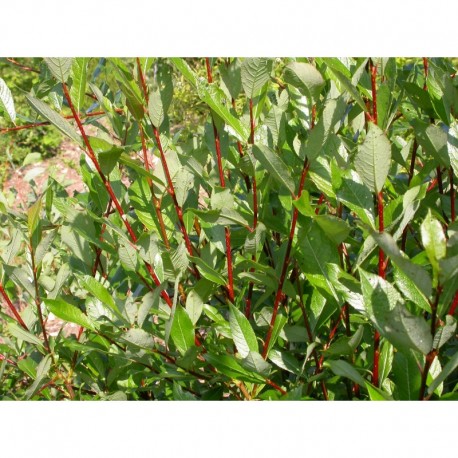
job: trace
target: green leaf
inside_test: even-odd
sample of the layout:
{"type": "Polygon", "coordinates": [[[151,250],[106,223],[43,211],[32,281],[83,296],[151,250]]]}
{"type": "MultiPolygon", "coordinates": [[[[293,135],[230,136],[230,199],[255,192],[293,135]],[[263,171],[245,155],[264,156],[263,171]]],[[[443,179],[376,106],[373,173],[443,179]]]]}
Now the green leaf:
{"type": "Polygon", "coordinates": [[[151,349],[155,348],[155,343],[152,335],[141,329],[134,328],[125,332],[121,335],[121,339],[125,341],[129,344],[131,344],[137,347],[145,349],[151,349]]]}
{"type": "Polygon", "coordinates": [[[438,329],[434,337],[433,346],[434,349],[438,349],[444,345],[450,338],[454,336],[456,331],[457,325],[455,318],[449,315],[446,315],[445,320],[445,324],[438,329]]]}
{"type": "Polygon", "coordinates": [[[65,83],[70,75],[72,68],[72,58],[44,58],[44,62],[45,61],[53,76],[61,83],[65,83]]]}
{"type": "Polygon", "coordinates": [[[229,316],[229,321],[233,340],[239,354],[244,358],[251,352],[258,352],[258,345],[256,336],[248,320],[243,313],[231,304],[230,303],[229,316]]]}
{"type": "Polygon", "coordinates": [[[275,365],[287,371],[297,375],[301,374],[301,365],[297,360],[291,353],[274,349],[271,349],[268,354],[268,359],[272,361],[275,365]]]}
{"type": "Polygon", "coordinates": [[[220,65],[219,69],[222,79],[230,94],[233,99],[237,98],[242,88],[241,73],[241,66],[240,61],[237,57],[231,61],[229,65],[224,64],[220,65]]]}
{"type": "Polygon", "coordinates": [[[302,271],[313,285],[322,289],[332,294],[336,300],[339,300],[336,290],[329,277],[327,263],[339,264],[339,257],[336,246],[328,239],[320,228],[316,223],[312,223],[309,228],[305,229],[301,228],[298,235],[298,258],[302,271]]]}
{"type": "Polygon", "coordinates": [[[118,251],[119,259],[124,267],[128,270],[136,272],[138,270],[139,266],[138,256],[138,252],[135,246],[128,242],[121,239],[120,242],[118,251]]]}
{"type": "Polygon", "coordinates": [[[167,65],[161,67],[161,71],[159,75],[159,87],[152,92],[149,99],[148,106],[149,115],[153,125],[159,128],[164,120],[173,98],[173,85],[170,71],[171,67],[167,65]]]}
{"type": "Polygon", "coordinates": [[[451,359],[446,363],[438,377],[435,378],[428,388],[427,392],[430,395],[444,382],[447,377],[453,373],[458,366],[458,352],[455,352],[451,359]]]}
{"type": "Polygon", "coordinates": [[[173,400],[176,401],[193,401],[197,400],[195,396],[192,394],[188,392],[183,390],[183,389],[178,383],[174,381],[173,384],[173,400]]]}
{"type": "Polygon", "coordinates": [[[235,116],[227,106],[226,98],[224,92],[216,86],[214,83],[210,84],[203,80],[198,80],[197,85],[197,89],[200,99],[204,101],[226,124],[232,128],[231,133],[235,135],[240,141],[246,141],[249,135],[249,131],[245,125],[235,116]]]}
{"type": "Polygon", "coordinates": [[[117,164],[125,148],[118,147],[107,141],[101,138],[90,136],[88,136],[89,142],[98,160],[101,167],[102,171],[105,175],[109,175],[114,168],[117,164]]]}
{"type": "Polygon", "coordinates": [[[371,401],[378,401],[393,400],[389,394],[385,392],[381,389],[373,385],[367,381],[365,383],[365,387],[367,388],[369,396],[371,401]]]}
{"type": "Polygon", "coordinates": [[[386,232],[381,233],[371,230],[371,235],[377,243],[390,258],[393,263],[413,282],[426,298],[430,297],[432,293],[432,284],[430,276],[424,268],[412,262],[400,251],[391,235],[386,232]]]}
{"type": "Polygon", "coordinates": [[[12,322],[8,324],[8,330],[12,336],[18,339],[32,344],[38,347],[43,350],[44,348],[43,342],[37,337],[24,329],[20,326],[12,322]]]}
{"type": "Polygon", "coordinates": [[[211,352],[207,352],[204,356],[205,360],[223,374],[232,379],[255,383],[264,383],[265,381],[264,377],[246,369],[240,365],[234,357],[227,355],[217,355],[211,352]]]}
{"type": "Polygon", "coordinates": [[[192,321],[193,325],[195,325],[199,319],[202,313],[204,303],[200,295],[196,290],[197,289],[192,289],[188,294],[186,298],[186,309],[192,321]]]}
{"type": "Polygon", "coordinates": [[[106,287],[93,277],[86,274],[81,280],[82,285],[86,290],[92,294],[118,316],[118,318],[124,319],[115,302],[112,296],[106,287]]]}
{"type": "Polygon", "coordinates": [[[452,168],[454,173],[457,178],[458,176],[458,125],[455,121],[450,127],[447,136],[447,150],[452,168]]]}
{"type": "Polygon", "coordinates": [[[216,271],[200,258],[196,257],[191,257],[190,255],[189,259],[197,266],[200,273],[203,277],[212,282],[218,284],[222,286],[226,286],[226,280],[221,274],[216,271]]]}
{"type": "Polygon", "coordinates": [[[14,102],[11,91],[7,86],[4,80],[0,77],[0,109],[3,108],[6,112],[13,123],[14,123],[16,118],[16,114],[14,102]]]}
{"type": "Polygon", "coordinates": [[[173,319],[171,330],[171,337],[175,345],[179,352],[183,355],[187,352],[187,350],[195,345],[194,327],[192,322],[189,316],[181,305],[177,304],[175,313],[173,319]]]}
{"type": "Polygon", "coordinates": [[[245,358],[241,361],[241,365],[245,368],[252,372],[259,374],[262,376],[267,377],[269,376],[272,368],[270,364],[265,361],[260,354],[256,351],[250,351],[245,358]]]}
{"type": "Polygon", "coordinates": [[[62,299],[44,299],[45,304],[51,313],[65,321],[77,324],[93,331],[97,331],[98,325],[94,322],[87,316],[77,307],[68,303],[62,299]]]}
{"type": "Polygon", "coordinates": [[[440,266],[439,261],[446,257],[446,238],[442,227],[439,221],[433,217],[430,208],[427,215],[421,225],[420,229],[422,241],[424,247],[429,260],[430,260],[433,271],[433,287],[437,287],[440,270],[440,266]]]}
{"type": "Polygon", "coordinates": [[[279,156],[266,146],[261,145],[259,146],[253,146],[253,153],[255,157],[260,163],[278,183],[285,186],[293,196],[295,192],[295,185],[288,168],[279,156]]]}
{"type": "Polygon", "coordinates": [[[396,387],[396,391],[400,400],[418,400],[421,383],[421,371],[417,360],[411,351],[406,352],[395,352],[393,363],[392,377],[396,387]]]}
{"type": "Polygon", "coordinates": [[[330,368],[333,373],[339,376],[348,378],[360,386],[365,387],[366,385],[366,381],[356,369],[352,365],[347,362],[343,360],[327,360],[323,362],[323,366],[330,368]]]}
{"type": "Polygon", "coordinates": [[[317,223],[325,234],[334,244],[339,245],[346,240],[350,233],[350,227],[347,222],[335,216],[331,215],[314,215],[312,215],[317,223]]]}
{"type": "Polygon", "coordinates": [[[242,62],[241,69],[241,79],[244,91],[246,95],[249,99],[253,99],[260,91],[264,84],[270,80],[270,76],[272,69],[272,59],[260,58],[247,58],[242,62]]]}
{"type": "Polygon", "coordinates": [[[86,90],[87,76],[87,69],[89,58],[74,58],[72,65],[72,85],[70,90],[70,94],[73,104],[75,108],[78,113],[82,110],[84,103],[86,90]]]}
{"type": "Polygon", "coordinates": [[[33,383],[27,390],[25,394],[25,399],[27,400],[31,399],[38,389],[42,384],[45,378],[48,374],[51,367],[52,361],[51,355],[49,354],[43,358],[37,366],[36,371],[36,375],[35,379],[33,383]]]}
{"type": "Polygon", "coordinates": [[[26,98],[33,109],[42,116],[48,121],[52,124],[60,131],[76,142],[78,145],[82,146],[82,140],[81,136],[77,133],[68,121],[59,114],[50,108],[47,104],[36,98],[30,95],[26,94],[26,98]]]}
{"type": "Polygon", "coordinates": [[[320,72],[311,64],[300,62],[292,62],[285,67],[284,74],[284,78],[285,82],[295,87],[304,95],[316,103],[319,99],[320,93],[325,84],[325,82],[320,72]]]}
{"type": "Polygon", "coordinates": [[[172,58],[170,59],[176,68],[182,73],[185,78],[192,86],[197,87],[197,76],[189,66],[183,58],[172,58]]]}
{"type": "Polygon", "coordinates": [[[423,150],[427,155],[431,155],[443,166],[450,167],[450,159],[448,153],[448,142],[449,138],[446,131],[439,126],[434,124],[424,122],[418,119],[414,119],[411,123],[413,125],[418,143],[422,146],[423,150]]]}
{"type": "Polygon", "coordinates": [[[27,214],[28,218],[28,224],[29,238],[31,242],[32,247],[35,251],[41,239],[42,231],[40,221],[40,216],[42,205],[42,198],[40,197],[28,210],[27,214]]]}
{"type": "Polygon", "coordinates": [[[350,95],[360,107],[364,111],[368,111],[363,99],[359,93],[357,89],[347,77],[338,70],[334,68],[329,67],[331,71],[336,77],[337,79],[343,87],[350,95]]]}
{"type": "Polygon", "coordinates": [[[277,341],[280,334],[284,327],[287,322],[287,317],[281,313],[278,313],[275,322],[271,335],[271,338],[266,353],[268,355],[274,346],[277,341]]]}
{"type": "Polygon", "coordinates": [[[408,351],[411,349],[418,351],[426,355],[432,349],[432,337],[430,332],[430,328],[423,317],[413,315],[405,308],[403,300],[401,296],[393,286],[385,280],[378,276],[364,271],[360,268],[361,284],[365,309],[368,316],[382,336],[388,340],[397,348],[402,351],[408,351]]]}
{"type": "Polygon", "coordinates": [[[361,180],[359,176],[354,172],[350,170],[348,178],[343,178],[340,189],[337,194],[338,199],[354,212],[365,223],[375,228],[374,206],[373,197],[369,189],[361,180]]]}
{"type": "Polygon", "coordinates": [[[421,308],[431,314],[431,307],[428,300],[425,296],[422,291],[415,282],[410,279],[400,268],[394,267],[394,279],[397,287],[400,292],[409,300],[421,308]]]}
{"type": "Polygon", "coordinates": [[[372,192],[377,193],[381,191],[383,187],[389,171],[391,158],[391,146],[389,141],[381,129],[373,123],[369,123],[369,130],[363,143],[359,147],[355,159],[355,168],[362,179],[372,192]]]}

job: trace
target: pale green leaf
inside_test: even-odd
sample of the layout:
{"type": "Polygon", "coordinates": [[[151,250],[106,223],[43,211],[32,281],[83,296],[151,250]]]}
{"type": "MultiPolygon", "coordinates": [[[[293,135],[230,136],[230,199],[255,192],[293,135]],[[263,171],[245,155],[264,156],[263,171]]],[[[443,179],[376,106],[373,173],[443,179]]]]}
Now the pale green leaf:
{"type": "Polygon", "coordinates": [[[323,87],[325,82],[320,72],[312,65],[308,63],[298,62],[292,62],[285,67],[284,74],[284,78],[285,82],[295,87],[304,95],[312,100],[316,103],[319,99],[320,92],[323,87]]]}
{"type": "Polygon", "coordinates": [[[34,110],[42,116],[64,134],[71,138],[73,140],[79,145],[82,146],[82,138],[75,130],[68,121],[59,114],[50,108],[47,104],[36,98],[30,95],[26,95],[27,100],[34,110]]]}
{"type": "Polygon", "coordinates": [[[86,90],[87,76],[88,58],[74,58],[72,65],[72,85],[70,89],[70,94],[73,104],[75,108],[78,113],[82,110],[84,103],[86,90]]]}
{"type": "Polygon", "coordinates": [[[255,352],[259,351],[256,336],[248,320],[243,313],[231,304],[230,303],[229,320],[232,336],[237,350],[244,359],[248,355],[250,351],[255,352]]]}
{"type": "Polygon", "coordinates": [[[369,123],[369,130],[363,143],[359,147],[355,159],[355,168],[362,179],[372,192],[377,193],[381,191],[383,187],[389,171],[391,159],[391,146],[389,141],[381,129],[373,123],[369,123]]]}
{"type": "Polygon", "coordinates": [[[295,185],[288,168],[279,156],[266,146],[261,145],[253,147],[253,153],[256,159],[260,162],[261,166],[267,170],[278,183],[284,185],[289,190],[291,194],[295,194],[295,185]]]}
{"type": "Polygon", "coordinates": [[[62,299],[45,299],[44,302],[49,311],[55,315],[63,320],[71,323],[75,323],[88,329],[95,331],[98,327],[96,323],[94,322],[77,307],[69,303],[62,299]]]}
{"type": "Polygon", "coordinates": [[[16,118],[16,114],[14,102],[11,91],[7,86],[4,80],[0,77],[0,108],[3,108],[6,112],[13,123],[14,123],[16,118]]]}
{"type": "Polygon", "coordinates": [[[194,338],[194,327],[192,322],[189,316],[181,305],[177,304],[174,316],[170,334],[173,341],[175,345],[179,352],[183,355],[187,352],[187,350],[195,345],[194,338]]]}
{"type": "Polygon", "coordinates": [[[242,62],[241,71],[241,79],[244,91],[247,97],[252,99],[258,94],[264,85],[270,78],[270,74],[272,70],[272,60],[265,58],[247,58],[242,62]]]}
{"type": "Polygon", "coordinates": [[[65,83],[70,75],[72,68],[72,58],[64,57],[66,58],[44,58],[44,62],[45,61],[53,76],[61,83],[65,83]]]}

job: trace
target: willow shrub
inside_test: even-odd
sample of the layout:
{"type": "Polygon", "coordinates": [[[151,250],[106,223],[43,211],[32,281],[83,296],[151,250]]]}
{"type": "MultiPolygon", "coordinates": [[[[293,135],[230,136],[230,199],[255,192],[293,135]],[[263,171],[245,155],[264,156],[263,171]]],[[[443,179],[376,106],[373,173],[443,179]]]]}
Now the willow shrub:
{"type": "MultiPolygon", "coordinates": [[[[11,210],[5,195],[0,200],[2,230],[1,256],[2,336],[0,346],[0,392],[3,399],[338,399],[456,399],[458,358],[455,314],[458,303],[458,231],[455,189],[458,171],[457,82],[453,61],[447,59],[399,60],[393,58],[237,59],[101,59],[96,66],[85,58],[44,58],[39,80],[25,97],[37,116],[36,123],[2,129],[3,136],[47,122],[81,147],[80,173],[87,190],[70,198],[61,184],[49,177],[44,192],[34,198],[25,214],[11,210]],[[171,115],[175,93],[186,85],[191,103],[178,111],[188,122],[171,115]],[[75,326],[50,334],[50,315],[75,326]]],[[[15,122],[15,106],[7,81],[0,80],[1,111],[5,119],[15,122]]]]}

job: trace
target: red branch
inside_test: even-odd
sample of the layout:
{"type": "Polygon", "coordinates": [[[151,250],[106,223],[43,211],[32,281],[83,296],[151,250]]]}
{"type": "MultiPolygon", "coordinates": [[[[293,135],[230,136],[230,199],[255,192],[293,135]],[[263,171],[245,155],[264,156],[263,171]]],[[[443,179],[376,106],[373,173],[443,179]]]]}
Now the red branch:
{"type": "MultiPolygon", "coordinates": [[[[112,188],[111,184],[102,171],[99,163],[90,143],[80,119],[79,115],[76,110],[73,104],[66,84],[63,83],[64,94],[83,138],[86,149],[86,153],[93,163],[119,214],[130,236],[132,243],[136,244],[138,239],[129,222],[112,188]]],[[[145,266],[157,287],[160,285],[160,281],[151,265],[145,261],[145,266]]],[[[162,290],[161,295],[168,305],[171,307],[173,306],[172,300],[165,290],[162,290]]]]}
{"type": "MultiPolygon", "coordinates": [[[[275,298],[271,321],[263,348],[262,356],[266,360],[268,349],[276,319],[278,313],[278,309],[283,296],[283,287],[289,265],[291,249],[295,231],[299,210],[295,207],[293,213],[290,232],[284,260],[277,290],[275,298]]],[[[309,167],[309,163],[307,157],[304,160],[302,173],[296,199],[300,198],[304,186],[305,180],[309,167]]]]}
{"type": "MultiPolygon", "coordinates": [[[[226,255],[227,259],[228,281],[227,289],[230,302],[234,302],[234,298],[233,271],[231,247],[231,235],[229,227],[227,225],[225,229],[226,255]]],[[[219,134],[214,121],[212,118],[215,146],[218,166],[220,182],[222,188],[226,187],[222,162],[222,158],[219,134]]],[[[209,58],[205,58],[207,73],[208,84],[213,82],[210,62],[209,58]]]]}
{"type": "Polygon", "coordinates": [[[2,284],[0,282],[0,294],[2,295],[10,310],[13,314],[16,319],[19,323],[25,330],[29,331],[28,327],[27,326],[21,317],[11,301],[6,292],[2,284]]]}

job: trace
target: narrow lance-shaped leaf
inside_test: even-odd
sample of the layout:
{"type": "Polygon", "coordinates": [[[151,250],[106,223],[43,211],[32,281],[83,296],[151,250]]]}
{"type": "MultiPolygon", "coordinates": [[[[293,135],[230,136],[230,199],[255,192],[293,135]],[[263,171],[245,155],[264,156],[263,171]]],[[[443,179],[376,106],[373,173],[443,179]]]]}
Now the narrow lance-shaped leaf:
{"type": "Polygon", "coordinates": [[[45,299],[44,302],[48,309],[55,315],[63,320],[68,322],[75,323],[88,329],[95,331],[98,327],[96,323],[94,322],[87,316],[77,307],[61,299],[45,299]]]}
{"type": "Polygon", "coordinates": [[[258,352],[258,346],[256,336],[248,320],[243,313],[231,304],[230,305],[230,312],[229,319],[232,336],[237,349],[241,356],[244,358],[248,355],[250,351],[254,352],[258,352]]]}
{"type": "Polygon", "coordinates": [[[255,157],[260,163],[272,176],[277,182],[285,186],[289,190],[291,194],[295,194],[295,185],[290,173],[286,165],[281,158],[266,146],[261,145],[253,147],[253,153],[255,157]]]}
{"type": "Polygon", "coordinates": [[[4,80],[0,77],[0,108],[4,109],[14,124],[16,118],[16,114],[14,102],[11,91],[7,86],[4,80]]]}
{"type": "Polygon", "coordinates": [[[448,132],[447,139],[447,148],[451,166],[456,177],[458,177],[458,124],[454,122],[450,127],[448,132]]]}
{"type": "Polygon", "coordinates": [[[347,77],[335,68],[329,67],[332,72],[343,87],[353,98],[358,105],[359,105],[364,112],[368,110],[365,104],[363,99],[357,89],[347,77]]]}
{"type": "Polygon", "coordinates": [[[70,95],[77,112],[81,111],[84,104],[85,94],[86,90],[87,76],[87,69],[89,58],[74,58],[72,65],[72,85],[70,89],[70,95]]]}
{"type": "Polygon", "coordinates": [[[433,269],[433,287],[437,286],[440,269],[439,261],[445,257],[446,253],[446,240],[444,232],[439,221],[433,217],[431,211],[429,210],[427,215],[420,227],[422,242],[429,260],[433,269]]]}
{"type": "Polygon", "coordinates": [[[43,382],[49,371],[51,367],[52,361],[51,355],[49,353],[41,360],[37,367],[36,372],[36,376],[33,384],[29,388],[26,392],[26,398],[27,400],[31,399],[39,387],[43,382]]]}
{"type": "Polygon", "coordinates": [[[36,98],[30,95],[25,95],[28,101],[34,110],[42,116],[64,134],[66,135],[76,142],[77,144],[82,145],[82,141],[81,137],[71,125],[68,121],[59,114],[50,108],[47,104],[36,98]]]}
{"type": "Polygon", "coordinates": [[[190,318],[184,309],[180,304],[177,304],[175,312],[171,329],[171,337],[176,347],[181,354],[184,355],[188,349],[194,346],[194,329],[193,324],[190,318]]]}
{"type": "Polygon", "coordinates": [[[72,58],[44,58],[44,62],[45,61],[52,74],[59,82],[64,83],[66,82],[70,74],[72,67],[72,58]]]}
{"type": "Polygon", "coordinates": [[[391,146],[389,141],[381,129],[373,123],[369,123],[369,130],[363,143],[359,147],[355,159],[355,169],[372,192],[377,193],[382,190],[384,184],[389,172],[391,157],[391,146]]]}

